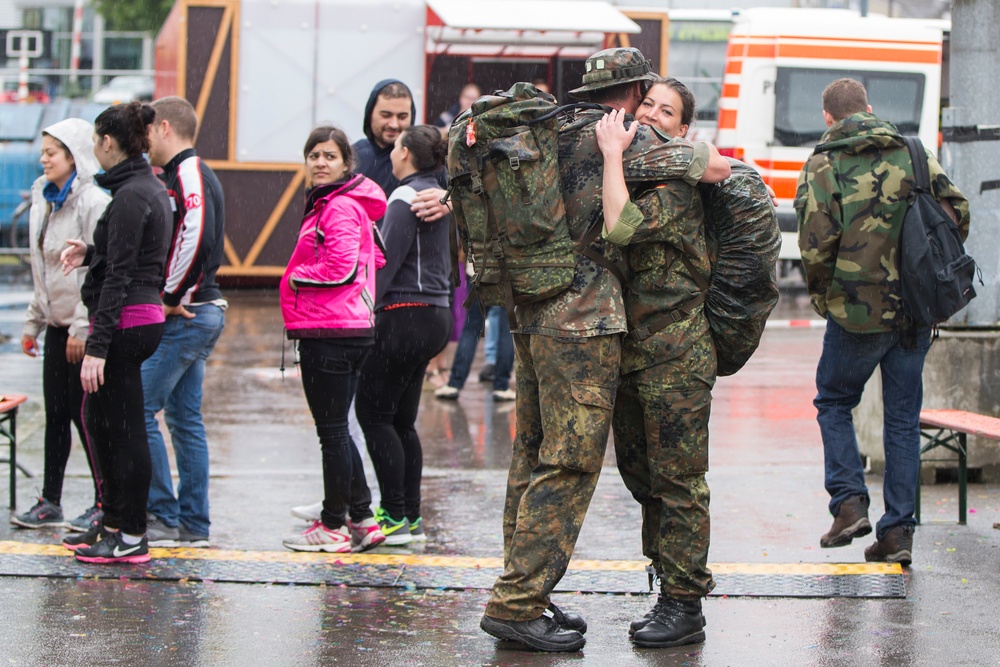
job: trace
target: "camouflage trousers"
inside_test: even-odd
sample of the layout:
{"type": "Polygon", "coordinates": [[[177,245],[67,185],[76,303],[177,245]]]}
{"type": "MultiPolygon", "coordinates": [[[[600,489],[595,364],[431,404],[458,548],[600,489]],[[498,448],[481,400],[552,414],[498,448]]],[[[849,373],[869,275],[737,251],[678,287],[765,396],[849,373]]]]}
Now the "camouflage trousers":
{"type": "Polygon", "coordinates": [[[539,617],[549,605],[549,595],[564,575],[598,479],[606,451],[619,372],[621,341],[618,335],[583,338],[559,338],[540,335],[515,335],[516,401],[517,436],[514,442],[503,519],[505,571],[495,584],[485,613],[491,617],[522,622],[539,617]]]}
{"type": "Polygon", "coordinates": [[[706,596],[715,585],[707,564],[710,538],[709,489],[706,479],[709,464],[708,429],[712,391],[716,375],[716,355],[711,335],[706,334],[680,357],[655,366],[624,375],[618,391],[613,421],[615,450],[618,467],[626,486],[642,507],[642,550],[660,576],[662,593],[681,600],[692,600],[706,596]]]}

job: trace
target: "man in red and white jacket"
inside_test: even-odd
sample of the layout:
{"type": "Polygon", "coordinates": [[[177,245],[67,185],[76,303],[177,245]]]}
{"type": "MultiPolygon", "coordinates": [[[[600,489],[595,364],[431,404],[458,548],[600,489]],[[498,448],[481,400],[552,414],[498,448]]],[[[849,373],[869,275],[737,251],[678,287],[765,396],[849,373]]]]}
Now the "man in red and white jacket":
{"type": "Polygon", "coordinates": [[[221,185],[211,169],[198,157],[193,147],[198,120],[192,105],[179,97],[166,97],[151,104],[157,113],[149,131],[151,164],[164,168],[161,177],[170,193],[175,223],[170,251],[167,260],[162,297],[166,323],[157,352],[142,364],[145,412],[153,474],[147,507],[149,515],[147,535],[150,546],[208,547],[210,526],[208,494],[209,460],[207,439],[201,413],[202,387],[206,360],[224,328],[224,312],[227,305],[214,278],[224,254],[224,203],[221,185]],[[175,454],[180,483],[175,497],[167,452],[155,415],[163,409],[175,454]]]}

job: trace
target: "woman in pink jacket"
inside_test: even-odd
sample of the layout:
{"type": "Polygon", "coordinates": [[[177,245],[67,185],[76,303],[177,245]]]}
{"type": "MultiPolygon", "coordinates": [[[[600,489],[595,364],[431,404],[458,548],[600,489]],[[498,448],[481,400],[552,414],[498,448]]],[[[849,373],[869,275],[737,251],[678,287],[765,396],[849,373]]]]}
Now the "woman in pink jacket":
{"type": "Polygon", "coordinates": [[[337,128],[326,126],[315,129],[309,136],[304,149],[307,184],[309,188],[298,239],[280,286],[281,307],[288,337],[298,341],[303,386],[320,441],[324,482],[324,498],[321,518],[304,531],[285,539],[282,544],[293,550],[335,552],[362,551],[380,544],[385,538],[374,519],[362,461],[348,430],[348,414],[357,386],[361,366],[374,342],[375,271],[385,264],[375,223],[386,211],[386,197],[379,186],[362,175],[353,173],[354,154],[345,134],[337,128]]]}

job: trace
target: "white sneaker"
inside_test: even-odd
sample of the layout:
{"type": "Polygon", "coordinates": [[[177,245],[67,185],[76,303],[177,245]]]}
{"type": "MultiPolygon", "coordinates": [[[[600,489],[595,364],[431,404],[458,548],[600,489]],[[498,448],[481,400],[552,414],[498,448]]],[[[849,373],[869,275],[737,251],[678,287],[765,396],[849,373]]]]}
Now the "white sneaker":
{"type": "Polygon", "coordinates": [[[505,390],[494,390],[493,395],[494,401],[514,401],[516,398],[516,392],[512,389],[509,388],[505,390]]]}
{"type": "Polygon", "coordinates": [[[435,390],[434,395],[436,398],[447,399],[457,399],[459,395],[459,390],[456,388],[449,385],[445,385],[435,390]]]}
{"type": "Polygon", "coordinates": [[[323,507],[323,502],[322,500],[314,504],[298,506],[292,507],[290,511],[291,515],[308,522],[320,521],[323,507]]]}
{"type": "Polygon", "coordinates": [[[370,517],[358,523],[354,523],[348,517],[347,524],[351,537],[352,550],[356,552],[366,551],[379,545],[385,542],[386,538],[380,529],[379,525],[375,519],[370,517]]]}
{"type": "Polygon", "coordinates": [[[342,526],[334,531],[325,527],[321,521],[316,521],[304,531],[287,538],[281,543],[287,548],[298,551],[340,553],[348,553],[352,552],[351,537],[347,526],[342,526]]]}

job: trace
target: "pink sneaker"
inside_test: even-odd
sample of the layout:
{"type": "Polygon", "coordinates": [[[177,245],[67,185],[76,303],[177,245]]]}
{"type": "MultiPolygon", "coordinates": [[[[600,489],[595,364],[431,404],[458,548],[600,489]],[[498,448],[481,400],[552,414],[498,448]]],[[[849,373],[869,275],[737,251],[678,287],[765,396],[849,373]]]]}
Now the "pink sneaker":
{"type": "Polygon", "coordinates": [[[348,553],[352,552],[351,543],[351,536],[346,526],[342,526],[334,531],[325,527],[321,521],[314,521],[310,527],[303,531],[283,540],[282,544],[287,548],[298,551],[338,553],[348,553]]]}
{"type": "Polygon", "coordinates": [[[381,531],[379,525],[373,517],[369,517],[356,524],[348,518],[347,525],[350,531],[352,550],[355,552],[360,552],[368,550],[377,546],[385,542],[386,537],[381,531]]]}

